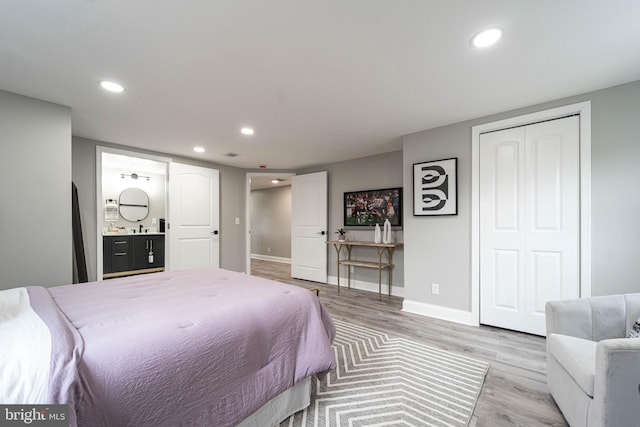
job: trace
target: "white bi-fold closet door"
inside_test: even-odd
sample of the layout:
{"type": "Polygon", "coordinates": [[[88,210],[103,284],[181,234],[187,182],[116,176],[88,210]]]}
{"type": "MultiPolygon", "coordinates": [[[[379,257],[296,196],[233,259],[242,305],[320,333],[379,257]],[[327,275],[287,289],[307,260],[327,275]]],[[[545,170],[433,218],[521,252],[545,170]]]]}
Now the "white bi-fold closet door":
{"type": "Polygon", "coordinates": [[[550,300],[577,298],[580,293],[580,190],[579,115],[487,133],[480,136],[480,323],[541,335],[545,334],[545,303],[550,300]]]}

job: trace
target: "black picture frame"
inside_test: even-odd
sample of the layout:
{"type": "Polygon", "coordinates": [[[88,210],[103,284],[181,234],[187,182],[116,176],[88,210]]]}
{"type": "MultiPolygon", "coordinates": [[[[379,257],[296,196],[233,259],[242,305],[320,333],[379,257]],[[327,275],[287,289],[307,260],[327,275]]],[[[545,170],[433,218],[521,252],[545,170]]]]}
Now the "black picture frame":
{"type": "Polygon", "coordinates": [[[382,225],[387,218],[390,222],[392,227],[402,227],[402,187],[384,189],[353,191],[344,193],[343,216],[344,226],[349,228],[356,227],[373,227],[377,224],[382,225]]]}
{"type": "Polygon", "coordinates": [[[457,177],[457,158],[446,159],[416,163],[413,166],[413,190],[414,201],[413,216],[436,216],[457,215],[458,194],[457,177]]]}

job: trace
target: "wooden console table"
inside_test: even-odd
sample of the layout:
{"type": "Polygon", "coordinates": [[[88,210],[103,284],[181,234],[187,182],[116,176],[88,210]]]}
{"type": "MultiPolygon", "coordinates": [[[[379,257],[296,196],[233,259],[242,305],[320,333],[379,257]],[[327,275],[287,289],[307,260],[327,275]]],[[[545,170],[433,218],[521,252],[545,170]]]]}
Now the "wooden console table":
{"type": "Polygon", "coordinates": [[[340,291],[340,265],[348,265],[348,288],[350,289],[351,270],[350,266],[370,268],[378,269],[379,287],[379,300],[381,300],[381,292],[382,270],[387,269],[388,273],[388,292],[391,297],[392,284],[393,255],[397,247],[402,246],[402,243],[380,243],[361,241],[335,241],[326,241],[327,244],[332,244],[336,250],[337,258],[337,276],[338,294],[340,291]],[[371,261],[353,260],[351,257],[353,246],[366,247],[372,247],[376,249],[378,257],[378,262],[371,261]],[[347,254],[347,259],[340,259],[341,251],[345,246],[347,254]],[[386,263],[383,260],[383,256],[386,251],[387,257],[386,263]]]}

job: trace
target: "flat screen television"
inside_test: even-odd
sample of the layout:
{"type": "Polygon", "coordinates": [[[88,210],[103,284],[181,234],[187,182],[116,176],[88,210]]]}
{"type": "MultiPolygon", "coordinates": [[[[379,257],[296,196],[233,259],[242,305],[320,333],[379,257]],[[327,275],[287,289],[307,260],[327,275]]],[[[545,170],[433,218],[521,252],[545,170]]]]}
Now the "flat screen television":
{"type": "Polygon", "coordinates": [[[344,194],[344,227],[371,227],[377,224],[383,225],[386,219],[390,220],[391,225],[397,227],[402,225],[402,188],[387,188],[389,189],[369,190],[346,192],[344,194]]]}

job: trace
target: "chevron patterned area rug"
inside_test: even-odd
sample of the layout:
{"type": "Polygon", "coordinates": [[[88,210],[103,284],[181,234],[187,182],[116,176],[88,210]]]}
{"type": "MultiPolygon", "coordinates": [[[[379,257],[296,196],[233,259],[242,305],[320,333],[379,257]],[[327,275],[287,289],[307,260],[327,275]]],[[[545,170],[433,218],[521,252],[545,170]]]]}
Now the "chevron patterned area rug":
{"type": "Polygon", "coordinates": [[[489,367],[487,363],[437,349],[346,322],[336,321],[337,334],[333,345],[338,364],[337,368],[324,378],[313,382],[310,406],[282,422],[279,427],[300,427],[411,426],[468,426],[486,374],[489,367]]]}

